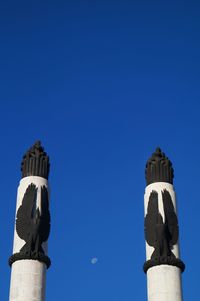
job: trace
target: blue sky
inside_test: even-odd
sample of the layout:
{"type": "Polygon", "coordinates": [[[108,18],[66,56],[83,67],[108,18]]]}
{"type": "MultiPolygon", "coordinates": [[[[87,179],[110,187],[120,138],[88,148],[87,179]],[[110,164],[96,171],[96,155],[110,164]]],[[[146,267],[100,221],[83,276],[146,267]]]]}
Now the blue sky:
{"type": "Polygon", "coordinates": [[[119,301],[146,300],[146,277],[142,270],[145,259],[145,249],[143,227],[143,197],[145,185],[144,168],[147,159],[159,144],[172,161],[175,169],[175,188],[177,193],[181,242],[181,257],[186,265],[183,280],[184,300],[195,301],[199,292],[199,222],[200,200],[199,196],[200,138],[200,56],[200,23],[199,19],[200,5],[197,1],[109,1],[11,1],[0,2],[0,135],[1,139],[0,160],[1,167],[0,254],[0,266],[1,276],[0,300],[8,300],[10,269],[6,261],[12,252],[13,230],[17,188],[20,177],[20,166],[22,155],[37,139],[41,140],[51,158],[51,172],[50,176],[52,228],[49,244],[49,254],[52,260],[52,265],[47,274],[47,301],[61,300],[80,301],[119,301]],[[90,260],[97,256],[98,262],[92,265],[90,260]]]}

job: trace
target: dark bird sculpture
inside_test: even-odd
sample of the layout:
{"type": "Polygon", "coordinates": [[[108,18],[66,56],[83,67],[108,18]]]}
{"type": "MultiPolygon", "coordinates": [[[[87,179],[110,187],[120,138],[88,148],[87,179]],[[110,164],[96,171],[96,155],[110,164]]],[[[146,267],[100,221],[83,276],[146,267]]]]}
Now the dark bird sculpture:
{"type": "Polygon", "coordinates": [[[145,218],[145,236],[147,243],[151,246],[155,248],[154,252],[152,254],[151,259],[160,260],[169,260],[175,259],[175,255],[172,253],[173,245],[177,244],[178,238],[178,222],[173,203],[170,194],[167,190],[163,190],[162,195],[163,205],[165,217],[163,223],[163,217],[159,211],[158,204],[158,194],[156,191],[152,191],[150,195],[149,200],[147,211],[147,214],[145,218]]]}
{"type": "Polygon", "coordinates": [[[43,186],[41,188],[41,201],[40,210],[37,206],[36,201],[38,189],[34,184],[30,184],[26,190],[23,198],[22,203],[17,212],[16,226],[16,230],[19,237],[27,243],[21,248],[20,253],[21,255],[25,254],[26,258],[30,258],[37,259],[44,255],[44,251],[42,247],[43,242],[47,241],[50,231],[50,217],[48,195],[47,187],[43,186]]]}

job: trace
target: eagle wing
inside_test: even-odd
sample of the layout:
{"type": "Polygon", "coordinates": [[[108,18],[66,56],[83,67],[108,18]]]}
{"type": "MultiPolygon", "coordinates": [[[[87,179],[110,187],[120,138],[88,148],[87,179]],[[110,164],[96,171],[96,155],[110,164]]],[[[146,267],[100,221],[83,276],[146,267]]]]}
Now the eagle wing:
{"type": "Polygon", "coordinates": [[[162,193],[163,204],[165,216],[165,224],[167,225],[169,233],[170,243],[171,245],[175,245],[177,243],[178,239],[179,231],[177,215],[176,215],[173,203],[171,197],[170,193],[165,189],[162,193]]]}
{"type": "Polygon", "coordinates": [[[32,183],[27,188],[22,200],[22,203],[17,212],[16,223],[16,229],[18,236],[22,239],[27,242],[29,238],[32,226],[33,221],[33,217],[34,211],[36,204],[37,190],[36,186],[32,183]]]}
{"type": "Polygon", "coordinates": [[[150,246],[155,247],[157,238],[156,235],[156,226],[159,222],[159,218],[160,216],[162,220],[161,214],[159,213],[158,204],[158,194],[156,191],[152,191],[150,195],[148,204],[147,213],[145,219],[145,238],[147,242],[150,246]]]}
{"type": "Polygon", "coordinates": [[[49,204],[48,191],[46,187],[44,186],[42,186],[41,189],[41,207],[40,224],[40,237],[42,242],[48,241],[47,240],[49,236],[50,230],[50,219],[49,204]]]}

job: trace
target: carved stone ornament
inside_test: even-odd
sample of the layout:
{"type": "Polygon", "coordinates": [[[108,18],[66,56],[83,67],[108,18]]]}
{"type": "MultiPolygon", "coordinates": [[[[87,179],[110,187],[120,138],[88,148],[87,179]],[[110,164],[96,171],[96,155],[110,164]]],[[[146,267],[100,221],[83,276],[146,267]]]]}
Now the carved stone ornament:
{"type": "Polygon", "coordinates": [[[46,187],[36,188],[35,184],[30,184],[26,190],[23,198],[22,203],[17,212],[16,223],[16,231],[18,235],[21,239],[25,241],[24,246],[20,250],[20,252],[12,255],[9,260],[9,264],[12,265],[12,263],[18,260],[27,259],[31,259],[40,261],[45,263],[48,269],[51,263],[49,257],[45,255],[42,245],[43,242],[47,241],[50,231],[50,216],[49,207],[48,192],[46,187]],[[38,189],[41,189],[41,204],[39,209],[36,203],[37,197],[37,193],[38,189]]]}
{"type": "Polygon", "coordinates": [[[23,157],[22,163],[21,164],[22,178],[29,176],[39,176],[48,179],[50,165],[48,156],[41,145],[41,141],[37,141],[25,154],[23,157]]]}
{"type": "Polygon", "coordinates": [[[176,215],[170,193],[166,189],[162,191],[162,196],[163,206],[165,218],[165,222],[163,222],[163,217],[159,211],[158,204],[158,194],[156,191],[152,191],[150,195],[149,200],[147,211],[147,214],[145,218],[145,239],[149,246],[154,247],[154,250],[151,256],[151,259],[147,261],[144,265],[144,271],[146,272],[151,267],[163,264],[166,264],[176,266],[180,268],[183,273],[185,267],[184,263],[174,255],[173,251],[173,246],[177,244],[178,240],[179,232],[177,215],[176,215]]]}
{"type": "Polygon", "coordinates": [[[146,180],[146,184],[148,185],[152,183],[159,182],[166,182],[172,184],[173,184],[173,181],[174,173],[171,161],[167,158],[160,148],[157,148],[155,152],[152,154],[151,158],[147,161],[146,166],[145,174],[146,180]]]}

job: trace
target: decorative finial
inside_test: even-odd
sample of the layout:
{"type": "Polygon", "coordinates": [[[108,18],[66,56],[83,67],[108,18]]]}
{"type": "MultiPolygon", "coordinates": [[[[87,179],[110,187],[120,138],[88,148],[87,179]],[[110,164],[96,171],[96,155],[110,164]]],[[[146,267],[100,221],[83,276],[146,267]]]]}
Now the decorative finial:
{"type": "Polygon", "coordinates": [[[146,179],[146,184],[148,185],[155,182],[166,182],[172,184],[173,184],[174,172],[171,161],[166,156],[164,152],[159,148],[161,147],[157,147],[155,151],[147,162],[146,165],[145,175],[146,179]]]}
{"type": "Polygon", "coordinates": [[[23,157],[22,163],[21,164],[22,178],[29,176],[37,176],[42,177],[46,179],[48,179],[50,165],[48,156],[41,145],[41,141],[36,141],[34,145],[27,151],[23,157]]]}

